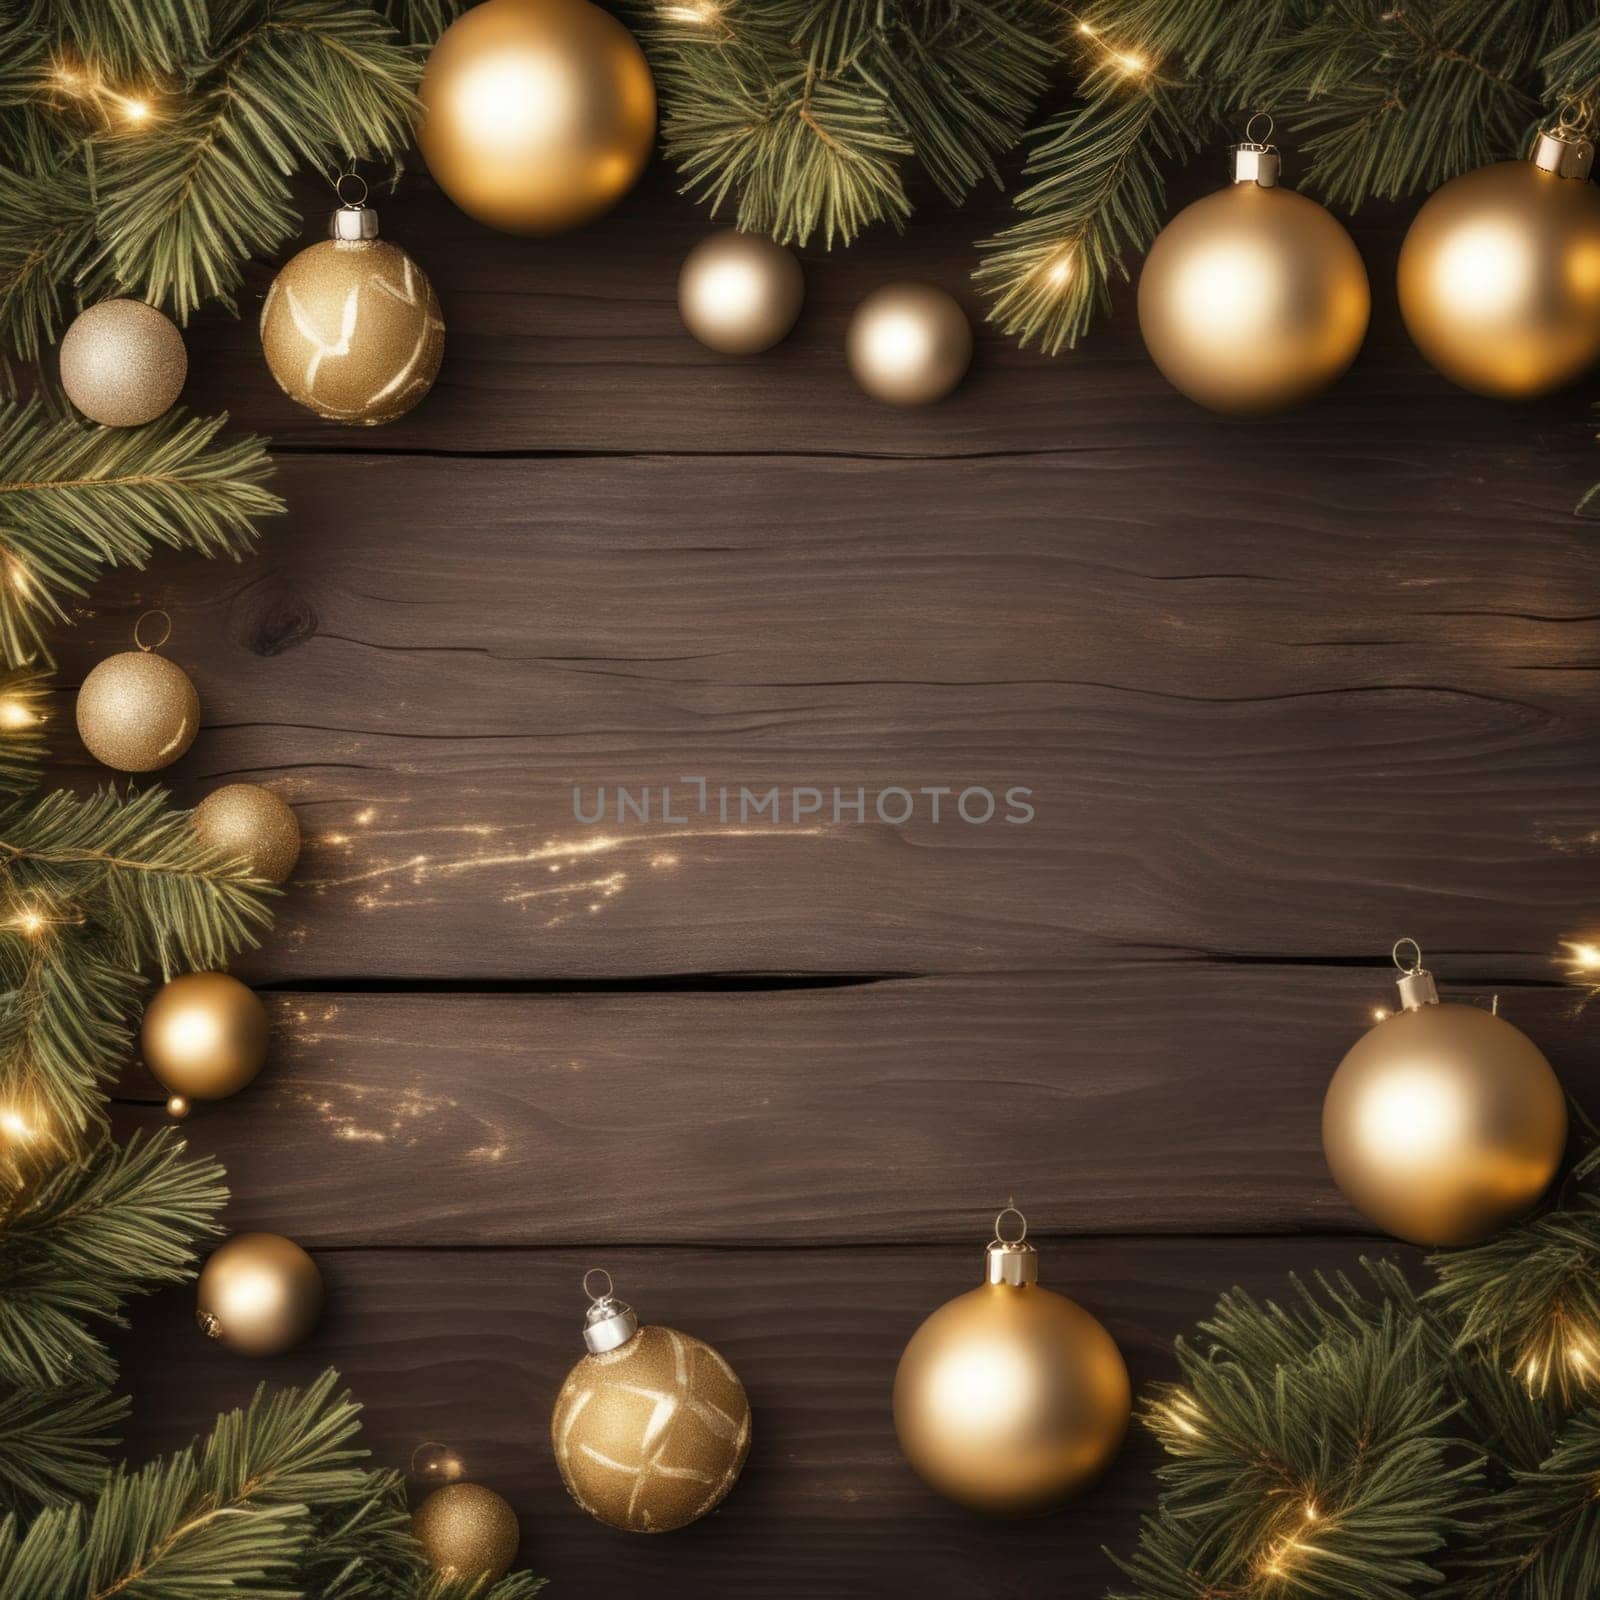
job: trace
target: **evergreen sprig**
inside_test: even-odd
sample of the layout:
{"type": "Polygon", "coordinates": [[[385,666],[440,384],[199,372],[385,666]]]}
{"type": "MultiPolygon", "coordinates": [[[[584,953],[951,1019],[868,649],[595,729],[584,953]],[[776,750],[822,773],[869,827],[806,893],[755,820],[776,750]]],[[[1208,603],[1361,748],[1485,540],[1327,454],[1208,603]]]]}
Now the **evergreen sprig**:
{"type": "Polygon", "coordinates": [[[180,408],[145,426],[113,429],[89,426],[37,399],[0,405],[0,657],[13,668],[49,656],[44,627],[68,621],[68,603],[85,593],[105,566],[144,567],[158,546],[238,559],[253,546],[256,519],[282,512],[283,501],[263,485],[271,467],[259,438],[247,435],[218,441],[227,416],[188,418],[180,408]]]}
{"type": "Polygon", "coordinates": [[[40,1136],[65,1147],[103,1119],[102,1095],[129,1049],[128,1014],[140,989],[140,970],[152,964],[167,976],[180,969],[214,969],[251,944],[268,919],[264,898],[275,891],[233,862],[220,860],[192,831],[187,812],[173,808],[159,788],[122,797],[109,788],[83,799],[58,790],[31,806],[0,815],[0,1097],[40,1136]]]}

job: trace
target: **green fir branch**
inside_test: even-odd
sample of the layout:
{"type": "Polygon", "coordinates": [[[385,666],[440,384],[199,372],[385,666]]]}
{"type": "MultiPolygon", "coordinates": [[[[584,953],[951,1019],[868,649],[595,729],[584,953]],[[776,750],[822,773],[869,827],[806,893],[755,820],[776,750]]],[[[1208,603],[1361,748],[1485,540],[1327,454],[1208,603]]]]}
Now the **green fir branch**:
{"type": "Polygon", "coordinates": [[[97,1491],[108,1470],[105,1453],[119,1441],[116,1431],[127,1417],[129,1403],[98,1384],[61,1387],[0,1388],[0,1513],[30,1514],[45,1506],[86,1496],[97,1491]]]}
{"type": "Polygon", "coordinates": [[[122,1325],[122,1301],[191,1276],[198,1241],[216,1233],[215,1216],[226,1199],[221,1170],[211,1159],[188,1159],[183,1141],[169,1128],[148,1137],[135,1136],[122,1146],[105,1141],[80,1158],[67,1160],[35,1187],[24,1186],[0,1206],[0,1381],[18,1386],[107,1385],[114,1379],[114,1368],[91,1324],[122,1325]]]}
{"type": "Polygon", "coordinates": [[[283,501],[263,486],[271,466],[258,437],[246,435],[218,442],[227,415],[206,419],[188,417],[180,408],[143,427],[100,429],[34,400],[0,406],[0,655],[11,667],[50,657],[43,628],[68,621],[68,602],[86,595],[92,582],[107,565],[143,569],[156,547],[195,549],[208,556],[242,557],[253,545],[256,519],[282,512],[283,501]]]}

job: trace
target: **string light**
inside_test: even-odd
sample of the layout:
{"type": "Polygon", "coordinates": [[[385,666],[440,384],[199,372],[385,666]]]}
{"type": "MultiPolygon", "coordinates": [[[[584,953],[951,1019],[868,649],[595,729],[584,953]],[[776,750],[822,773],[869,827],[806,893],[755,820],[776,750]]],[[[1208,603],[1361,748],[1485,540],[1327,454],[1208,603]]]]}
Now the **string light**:
{"type": "Polygon", "coordinates": [[[1388,1019],[1389,1013],[1385,1008],[1375,1008],[1372,1014],[1373,1021],[1380,1023],[1388,1019]]]}
{"type": "Polygon", "coordinates": [[[153,102],[143,94],[125,92],[105,82],[95,73],[78,69],[67,63],[58,63],[50,79],[57,90],[98,110],[108,123],[116,117],[135,128],[149,122],[155,114],[153,102]]]}
{"type": "Polygon", "coordinates": [[[1102,39],[1097,28],[1085,20],[1077,24],[1077,32],[1099,57],[1103,65],[1124,76],[1143,77],[1151,71],[1151,61],[1139,51],[1116,46],[1102,39]]]}
{"type": "Polygon", "coordinates": [[[13,731],[34,726],[40,719],[26,704],[15,698],[0,699],[0,729],[13,731]]]}
{"type": "Polygon", "coordinates": [[[1564,947],[1569,955],[1569,971],[1572,976],[1579,976],[1593,974],[1600,971],[1600,946],[1592,942],[1580,941],[1564,941],[1564,947]]]}

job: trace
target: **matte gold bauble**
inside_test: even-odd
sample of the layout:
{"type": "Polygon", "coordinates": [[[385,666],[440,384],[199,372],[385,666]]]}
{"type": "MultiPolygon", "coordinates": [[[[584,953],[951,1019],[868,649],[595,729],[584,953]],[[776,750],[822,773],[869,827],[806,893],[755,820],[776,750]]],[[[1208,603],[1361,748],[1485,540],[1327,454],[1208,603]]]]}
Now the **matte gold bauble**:
{"type": "Polygon", "coordinates": [[[631,1309],[613,1298],[608,1287],[590,1306],[583,1335],[589,1352],[570,1371],[559,1394],[552,1418],[552,1444],[563,1481],[578,1505],[597,1519],[623,1531],[657,1533],[681,1528],[714,1510],[735,1484],[751,1446],[751,1414],[743,1386],[727,1362],[710,1344],[666,1327],[639,1326],[631,1309]]]}
{"type": "Polygon", "coordinates": [[[1150,250],[1138,281],[1138,316],[1147,351],[1170,384],[1199,404],[1224,413],[1263,414],[1295,406],[1329,386],[1345,371],[1362,345],[1370,313],[1370,288],[1360,253],[1342,225],[1317,202],[1277,185],[1277,153],[1268,146],[1235,146],[1233,184],[1188,206],[1160,232],[1150,250]]]}
{"type": "Polygon", "coordinates": [[[498,229],[519,234],[549,234],[577,226],[610,209],[634,184],[649,157],[656,127],[656,92],[643,52],[624,24],[587,0],[489,0],[468,10],[443,33],[429,57],[418,92],[425,110],[417,138],[430,172],[447,195],[467,214],[498,229]]]}
{"type": "Polygon", "coordinates": [[[273,1233],[243,1233],[230,1238],[208,1258],[198,1278],[196,1321],[204,1333],[233,1351],[249,1356],[273,1356],[287,1351],[310,1334],[320,1317],[325,1295],[321,1275],[312,1258],[295,1242],[273,1233]]]}
{"type": "Polygon", "coordinates": [[[426,275],[402,248],[377,236],[377,213],[363,205],[348,205],[333,213],[332,237],[300,251],[277,273],[263,304],[260,327],[263,352],[274,379],[291,399],[325,419],[352,425],[380,425],[410,411],[431,390],[442,360],[445,331],[438,300],[426,275]]]}
{"type": "Polygon", "coordinates": [[[1420,962],[1400,979],[1402,1009],[1377,1024],[1346,1054],[1329,1085],[1322,1113],[1323,1148],[1333,1177],[1347,1198],[1375,1225],[1400,1238],[1426,1246],[1461,1246],[1481,1241],[1526,1213],[1549,1186],[1562,1159],[1569,1124],[1563,1090],[1545,1057],[1523,1033],[1485,1008],[1438,1002],[1436,987],[1420,962]]]}
{"type": "Polygon", "coordinates": [[[1600,358],[1600,194],[1588,176],[1594,148],[1588,141],[1541,135],[1532,159],[1500,163],[1465,174],[1446,184],[1425,203],[1408,231],[1399,259],[1398,292],[1406,327],[1424,358],[1446,377],[1465,388],[1496,397],[1523,398],[1571,384],[1600,358]]]}
{"type": "Polygon", "coordinates": [[[165,767],[182,756],[191,746],[200,726],[200,702],[195,686],[180,666],[150,650],[141,649],[115,654],[98,663],[86,676],[76,699],[76,722],[81,739],[91,755],[105,765],[124,772],[145,772],[165,767]]]}
{"type": "Polygon", "coordinates": [[[520,1542],[520,1527],[515,1513],[502,1496],[481,1485],[456,1481],[433,1491],[412,1514],[412,1531],[432,1568],[442,1576],[463,1579],[486,1578],[493,1583],[509,1569],[520,1542]]]}
{"type": "Polygon", "coordinates": [[[241,783],[226,785],[206,796],[193,811],[192,826],[197,836],[224,858],[243,863],[252,875],[274,883],[286,882],[297,861],[301,844],[300,828],[293,809],[271,790],[255,784],[241,783]]]}
{"type": "Polygon", "coordinates": [[[894,1384],[894,1419],[902,1450],[917,1473],[940,1494],[980,1512],[1010,1517],[1053,1510],[1099,1478],[1120,1450],[1131,1415],[1131,1384],[1121,1352],[1105,1328],[1078,1304],[1037,1284],[1037,1253],[1022,1238],[1002,1240],[999,1221],[987,1254],[985,1283],[936,1309],[916,1330],[902,1356],[894,1384]]]}
{"type": "Polygon", "coordinates": [[[738,356],[768,349],[788,335],[798,317],[804,297],[804,281],[800,266],[792,253],[763,236],[732,229],[717,232],[694,247],[684,261],[678,280],[678,305],[684,325],[697,340],[712,350],[738,356]]]}
{"type": "Polygon", "coordinates": [[[250,988],[223,972],[205,972],[182,975],[169,981],[154,994],[145,1011],[141,1031],[141,1051],[146,1064],[171,1095],[190,1100],[215,1100],[236,1093],[254,1079],[265,1060],[269,1037],[268,1017],[260,1000],[250,988]]]}
{"type": "Polygon", "coordinates": [[[187,376],[186,350],[179,330],[162,312],[145,302],[121,298],[101,302],[82,311],[68,328],[60,348],[61,384],[71,402],[94,422],[119,427],[145,424],[164,414],[176,402],[187,376]]]}
{"type": "Polygon", "coordinates": [[[848,325],[846,340],[847,363],[858,385],[872,398],[897,406],[916,406],[942,399],[958,385],[970,364],[973,345],[970,323],[958,302],[942,288],[926,283],[899,282],[874,290],[859,303],[848,325]]]}

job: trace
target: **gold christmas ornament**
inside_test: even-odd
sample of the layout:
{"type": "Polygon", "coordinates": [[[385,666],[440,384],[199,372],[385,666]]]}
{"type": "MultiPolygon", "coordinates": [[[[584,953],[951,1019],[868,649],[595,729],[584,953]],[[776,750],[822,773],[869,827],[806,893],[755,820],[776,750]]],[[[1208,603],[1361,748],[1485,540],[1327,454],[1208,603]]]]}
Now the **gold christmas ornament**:
{"type": "Polygon", "coordinates": [[[711,1345],[672,1329],[639,1325],[632,1309],[614,1298],[609,1274],[599,1273],[607,1285],[603,1294],[591,1294],[583,1337],[589,1352],[569,1371],[554,1408],[551,1436],[557,1463],[569,1493],[587,1513],[624,1531],[654,1533],[681,1528],[714,1510],[736,1482],[751,1445],[751,1414],[745,1393],[733,1369],[711,1345]]]}
{"type": "Polygon", "coordinates": [[[272,791],[256,784],[240,783],[226,785],[206,796],[194,810],[191,825],[199,838],[225,858],[242,862],[252,875],[280,885],[287,880],[297,862],[301,844],[300,828],[293,809],[272,791]]]}
{"type": "Polygon", "coordinates": [[[1264,414],[1296,406],[1332,384],[1347,368],[1361,347],[1370,314],[1370,288],[1361,256],[1344,227],[1319,203],[1278,185],[1279,157],[1274,146],[1248,141],[1233,147],[1231,185],[1186,207],[1159,233],[1146,258],[1138,284],[1138,317],[1148,353],[1169,382],[1192,400],[1219,413],[1264,414]]]}
{"type": "Polygon", "coordinates": [[[170,635],[170,627],[153,643],[145,644],[140,633],[147,618],[165,613],[145,613],[135,626],[136,649],[111,656],[97,664],[84,679],[76,700],[76,722],[81,739],[91,755],[103,764],[125,773],[159,770],[180,758],[191,746],[199,728],[200,705],[196,687],[180,666],[155,653],[170,635]]]}
{"type": "Polygon", "coordinates": [[[876,289],[862,300],[851,317],[846,338],[847,365],[860,388],[874,399],[897,406],[919,406],[944,398],[957,386],[969,367],[973,344],[970,323],[958,302],[944,290],[927,283],[899,282],[876,289]]]}
{"type": "Polygon", "coordinates": [[[92,421],[119,428],[147,423],[164,414],[176,402],[187,376],[186,350],[179,330],[159,309],[144,302],[120,297],[87,308],[72,321],[60,345],[61,384],[71,402],[92,421]]]}
{"type": "Polygon", "coordinates": [[[264,1064],[270,1029],[265,1009],[253,990],[224,972],[199,972],[174,977],[156,992],[145,1010],[141,1032],[141,1049],[146,1064],[169,1094],[185,1106],[192,1100],[215,1100],[234,1094],[250,1083],[264,1064]]]}
{"type": "Polygon", "coordinates": [[[442,1576],[461,1579],[486,1578],[492,1583],[504,1575],[515,1557],[520,1540],[520,1527],[514,1511],[502,1496],[482,1485],[455,1481],[437,1489],[427,1497],[412,1515],[412,1530],[432,1568],[442,1576]]]}
{"type": "Polygon", "coordinates": [[[1052,1510],[1097,1480],[1119,1452],[1132,1412],[1130,1382],[1122,1354],[1106,1329],[1078,1304],[1037,1284],[1038,1254],[1025,1240],[1026,1221],[1010,1206],[996,1220],[995,1237],[987,1248],[985,1282],[934,1311],[915,1332],[902,1355],[894,1385],[894,1422],[902,1449],[914,1470],[936,1491],[976,1511],[1017,1517],[1052,1510]],[[1015,1239],[1002,1237],[1008,1212],[1022,1225],[1015,1239]]]}
{"type": "Polygon", "coordinates": [[[459,1453],[451,1447],[437,1441],[425,1441],[414,1449],[409,1466],[409,1474],[414,1482],[431,1487],[457,1482],[466,1477],[466,1467],[459,1453]]]}
{"type": "Polygon", "coordinates": [[[1564,1093],[1546,1058],[1524,1034],[1489,1010],[1463,1004],[1444,1004],[1413,940],[1395,946],[1401,1009],[1377,1023],[1345,1056],[1329,1085],[1323,1109],[1322,1142],[1331,1174],[1347,1198],[1373,1223],[1397,1237],[1426,1246],[1459,1246],[1479,1242],[1529,1211],[1557,1173],[1566,1142],[1568,1121],[1564,1093]],[[1416,960],[1401,966],[1400,951],[1409,946],[1416,960]]]}
{"type": "Polygon", "coordinates": [[[1600,193],[1589,179],[1595,146],[1573,131],[1540,133],[1530,159],[1504,162],[1463,174],[1440,188],[1422,207],[1408,231],[1399,259],[1398,292],[1406,327],[1424,358],[1448,379],[1465,388],[1496,397],[1523,399],[1575,382],[1600,356],[1600,193]]]}
{"type": "Polygon", "coordinates": [[[379,237],[377,212],[363,203],[342,205],[331,217],[331,237],[299,252],[278,272],[263,303],[260,330],[265,359],[278,385],[297,403],[328,420],[355,425],[380,425],[410,411],[431,389],[442,361],[445,331],[438,300],[425,273],[401,247],[379,237]]]}
{"type": "Polygon", "coordinates": [[[418,92],[425,110],[417,138],[430,172],[447,195],[467,214],[497,229],[520,234],[550,234],[580,225],[608,210],[632,187],[648,159],[656,130],[656,100],[652,77],[640,46],[622,22],[587,0],[489,0],[464,12],[441,36],[429,57],[418,92]]]}
{"type": "Polygon", "coordinates": [[[191,1102],[188,1097],[180,1095],[171,1095],[166,1102],[166,1113],[175,1121],[181,1121],[187,1118],[192,1108],[191,1102]]]}
{"type": "Polygon", "coordinates": [[[728,229],[713,234],[694,247],[685,259],[678,280],[678,308],[686,328],[702,344],[723,354],[746,355],[766,350],[786,337],[797,319],[804,299],[804,279],[794,254],[764,236],[728,229]]]}
{"type": "Polygon", "coordinates": [[[209,1256],[198,1278],[196,1320],[203,1333],[234,1351],[249,1356],[273,1356],[287,1351],[309,1335],[320,1317],[325,1294],[320,1273],[311,1257],[295,1242],[273,1233],[242,1233],[231,1238],[209,1256]]]}

